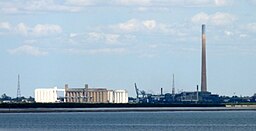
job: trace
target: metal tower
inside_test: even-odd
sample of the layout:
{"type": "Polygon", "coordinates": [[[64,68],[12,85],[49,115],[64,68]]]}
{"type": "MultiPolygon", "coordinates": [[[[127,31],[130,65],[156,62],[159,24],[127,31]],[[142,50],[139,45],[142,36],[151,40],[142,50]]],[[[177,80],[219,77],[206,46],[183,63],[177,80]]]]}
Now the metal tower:
{"type": "Polygon", "coordinates": [[[17,92],[17,98],[20,98],[21,97],[20,84],[20,75],[18,73],[18,79],[17,92]]]}

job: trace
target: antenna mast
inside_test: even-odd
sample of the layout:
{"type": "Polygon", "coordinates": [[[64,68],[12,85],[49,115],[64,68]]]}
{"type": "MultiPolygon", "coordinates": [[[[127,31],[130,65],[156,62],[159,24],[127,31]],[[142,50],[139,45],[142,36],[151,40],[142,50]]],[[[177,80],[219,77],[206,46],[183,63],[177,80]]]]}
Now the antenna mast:
{"type": "Polygon", "coordinates": [[[21,97],[20,84],[20,75],[18,73],[18,79],[17,92],[17,98],[20,98],[21,97]]]}
{"type": "Polygon", "coordinates": [[[175,86],[174,75],[173,73],[173,77],[172,90],[172,94],[174,97],[175,93],[175,86]]]}

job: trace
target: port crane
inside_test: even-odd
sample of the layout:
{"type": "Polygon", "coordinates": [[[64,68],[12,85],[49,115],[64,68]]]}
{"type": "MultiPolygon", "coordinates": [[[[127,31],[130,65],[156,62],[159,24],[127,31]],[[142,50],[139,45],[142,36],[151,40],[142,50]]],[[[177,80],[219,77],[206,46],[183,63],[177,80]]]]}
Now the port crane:
{"type": "Polygon", "coordinates": [[[136,97],[139,98],[145,98],[147,95],[145,91],[143,90],[139,90],[136,83],[133,85],[135,85],[136,97]]]}

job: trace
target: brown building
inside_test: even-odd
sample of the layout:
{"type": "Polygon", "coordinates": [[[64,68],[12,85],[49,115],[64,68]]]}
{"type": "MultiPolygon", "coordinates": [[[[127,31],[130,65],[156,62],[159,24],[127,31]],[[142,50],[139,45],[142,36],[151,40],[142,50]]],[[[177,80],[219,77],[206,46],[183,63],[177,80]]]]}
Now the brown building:
{"type": "Polygon", "coordinates": [[[65,102],[72,103],[108,103],[108,92],[106,88],[88,88],[88,83],[87,85],[86,83],[84,88],[69,88],[67,84],[65,86],[65,102]]]}
{"type": "Polygon", "coordinates": [[[108,103],[108,92],[106,88],[88,88],[87,93],[88,98],[87,101],[89,103],[108,103]]]}

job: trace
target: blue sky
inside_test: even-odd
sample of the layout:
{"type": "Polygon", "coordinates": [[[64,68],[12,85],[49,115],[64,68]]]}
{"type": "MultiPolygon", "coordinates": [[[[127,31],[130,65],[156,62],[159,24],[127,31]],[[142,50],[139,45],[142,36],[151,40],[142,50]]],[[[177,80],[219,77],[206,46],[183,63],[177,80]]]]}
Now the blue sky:
{"type": "Polygon", "coordinates": [[[150,93],[160,94],[160,88],[164,88],[164,92],[170,92],[172,84],[172,74],[175,73],[176,91],[194,91],[200,83],[201,49],[201,24],[206,23],[207,45],[207,59],[208,91],[222,95],[253,95],[256,91],[256,37],[256,0],[250,0],[144,0],[20,0],[0,0],[0,38],[1,44],[0,49],[1,69],[0,81],[1,83],[0,94],[6,93],[11,96],[16,97],[17,81],[17,75],[21,74],[21,94],[25,96],[33,96],[34,88],[57,86],[62,89],[67,82],[72,87],[82,87],[86,83],[93,87],[107,87],[111,89],[127,89],[130,96],[135,96],[133,83],[137,82],[138,87],[150,93]]]}

